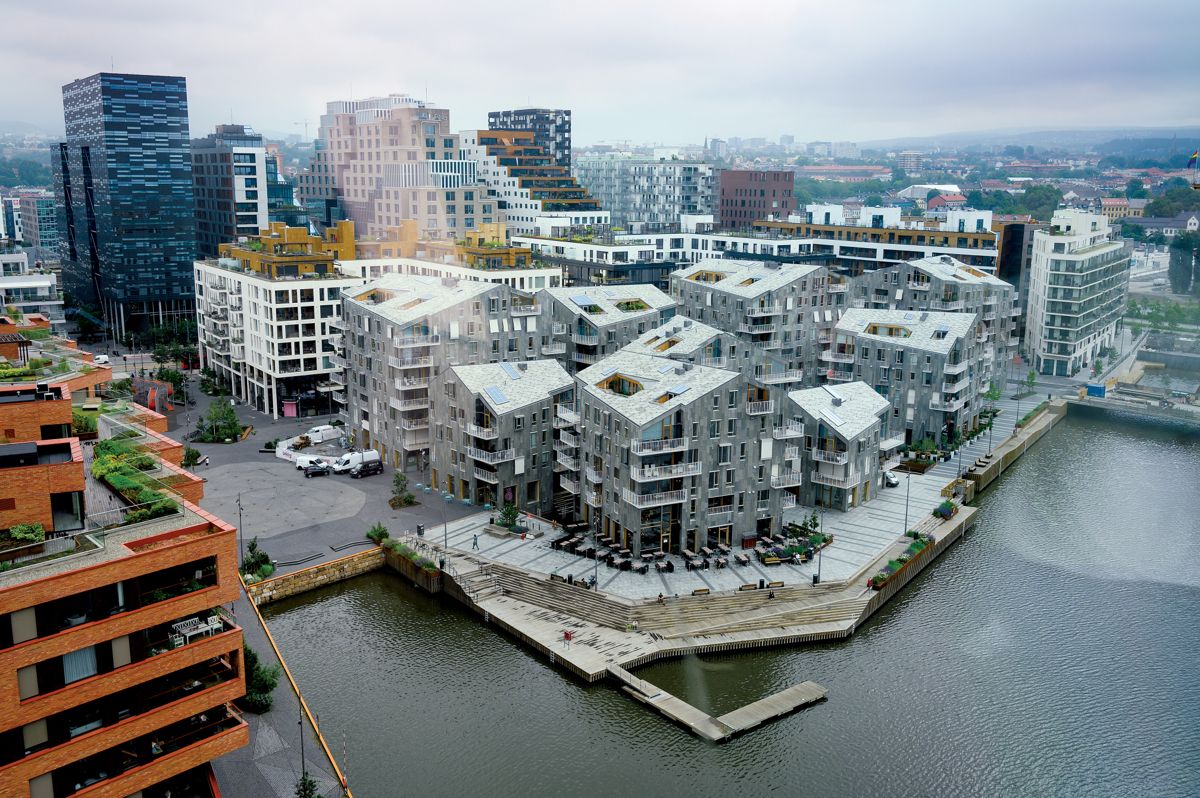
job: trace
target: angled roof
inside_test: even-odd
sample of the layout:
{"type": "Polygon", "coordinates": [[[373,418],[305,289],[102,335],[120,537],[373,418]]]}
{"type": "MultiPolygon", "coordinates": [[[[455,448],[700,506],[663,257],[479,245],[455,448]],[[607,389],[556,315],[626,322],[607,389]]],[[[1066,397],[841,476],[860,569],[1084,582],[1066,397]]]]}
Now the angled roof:
{"type": "Polygon", "coordinates": [[[859,340],[865,340],[924,351],[944,354],[949,352],[957,341],[972,334],[976,320],[976,313],[943,312],[861,309],[852,308],[845,311],[835,328],[837,333],[852,334],[859,340]],[[904,329],[909,335],[895,336],[867,333],[867,329],[874,324],[904,329]]]}
{"type": "Polygon", "coordinates": [[[831,386],[825,386],[788,392],[789,399],[809,417],[821,420],[845,440],[852,440],[872,427],[890,407],[890,403],[864,382],[858,381],[831,386]]]}
{"type": "Polygon", "coordinates": [[[580,315],[595,327],[603,327],[632,319],[658,314],[661,310],[674,307],[676,303],[670,296],[652,284],[630,284],[619,286],[587,286],[548,288],[540,290],[538,295],[548,295],[572,312],[580,315]],[[645,309],[629,310],[621,307],[621,303],[638,300],[645,305],[645,309]],[[584,310],[585,306],[597,310],[592,312],[584,310]]]}
{"type": "Polygon", "coordinates": [[[573,387],[575,382],[556,360],[535,360],[518,362],[481,364],[451,367],[451,372],[462,382],[466,389],[477,395],[498,415],[544,400],[573,387]]]}
{"type": "Polygon", "coordinates": [[[621,350],[578,373],[575,379],[584,392],[600,401],[638,426],[646,424],[667,413],[697,400],[709,391],[739,379],[735,372],[714,368],[689,364],[675,363],[666,359],[621,350]],[[620,395],[598,385],[617,373],[642,385],[642,390],[628,396],[620,395]],[[674,395],[664,401],[658,401],[667,393],[674,395]]]}
{"type": "Polygon", "coordinates": [[[768,263],[759,261],[709,258],[675,271],[670,276],[688,280],[724,293],[745,298],[756,298],[766,293],[783,288],[821,269],[822,265],[809,263],[789,264],[768,263]],[[694,276],[703,273],[723,275],[718,281],[695,281],[694,276]]]}
{"type": "Polygon", "coordinates": [[[409,323],[448,309],[462,302],[477,298],[500,286],[496,284],[473,281],[453,281],[431,276],[390,274],[356,289],[344,289],[344,296],[358,301],[370,307],[380,315],[398,324],[409,323]]]}
{"type": "Polygon", "coordinates": [[[701,349],[715,338],[725,334],[722,330],[692,319],[677,316],[651,329],[624,347],[620,350],[658,357],[685,356],[690,355],[701,349]]]}
{"type": "Polygon", "coordinates": [[[1012,288],[1011,284],[994,276],[975,268],[947,255],[939,255],[930,257],[907,261],[907,264],[934,277],[954,282],[982,284],[1012,288]]]}

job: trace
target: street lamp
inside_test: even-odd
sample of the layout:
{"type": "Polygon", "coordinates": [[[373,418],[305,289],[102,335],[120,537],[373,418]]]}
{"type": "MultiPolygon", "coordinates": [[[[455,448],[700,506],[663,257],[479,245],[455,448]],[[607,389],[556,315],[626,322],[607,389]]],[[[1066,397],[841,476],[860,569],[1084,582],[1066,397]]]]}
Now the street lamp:
{"type": "Polygon", "coordinates": [[[242,511],[241,492],[239,492],[237,498],[238,520],[239,561],[239,569],[244,569],[244,555],[242,511]]]}
{"type": "Polygon", "coordinates": [[[908,530],[909,508],[909,504],[911,492],[911,473],[906,472],[906,495],[904,529],[904,533],[907,534],[908,530]]]}

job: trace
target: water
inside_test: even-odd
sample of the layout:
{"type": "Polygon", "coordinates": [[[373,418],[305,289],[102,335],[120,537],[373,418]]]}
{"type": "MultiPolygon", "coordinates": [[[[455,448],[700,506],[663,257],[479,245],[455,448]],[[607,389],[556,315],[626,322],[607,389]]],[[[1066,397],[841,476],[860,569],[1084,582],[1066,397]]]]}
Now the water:
{"type": "Polygon", "coordinates": [[[345,733],[347,775],[357,798],[403,795],[578,796],[684,795],[1200,796],[1200,510],[1196,505],[1200,436],[1082,416],[1075,410],[981,498],[982,522],[847,642],[669,661],[638,670],[638,674],[716,715],[809,678],[829,688],[829,700],[719,746],[705,744],[607,685],[585,687],[450,602],[429,597],[385,574],[371,575],[266,608],[271,627],[333,747],[340,751],[345,733]]]}

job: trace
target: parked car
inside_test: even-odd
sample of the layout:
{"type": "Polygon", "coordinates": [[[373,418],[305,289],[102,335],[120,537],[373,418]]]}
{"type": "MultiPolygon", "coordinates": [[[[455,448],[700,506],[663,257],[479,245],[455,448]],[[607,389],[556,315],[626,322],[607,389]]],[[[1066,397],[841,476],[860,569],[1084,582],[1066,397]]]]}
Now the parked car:
{"type": "Polygon", "coordinates": [[[331,472],[330,466],[324,463],[315,463],[304,468],[304,474],[305,478],[311,478],[315,476],[328,476],[331,472]]]}
{"type": "Polygon", "coordinates": [[[309,466],[317,464],[331,465],[333,461],[331,457],[316,455],[297,455],[295,462],[296,470],[303,470],[309,466]]]}
{"type": "Polygon", "coordinates": [[[332,468],[333,472],[339,474],[348,472],[354,467],[364,463],[373,462],[382,462],[379,453],[374,450],[368,449],[364,451],[355,451],[344,454],[333,463],[332,468]]]}
{"type": "Polygon", "coordinates": [[[356,479],[372,475],[383,473],[383,463],[378,460],[372,460],[352,467],[349,472],[349,476],[356,479]]]}
{"type": "Polygon", "coordinates": [[[96,365],[110,365],[110,359],[108,355],[95,355],[92,362],[96,365]]]}
{"type": "Polygon", "coordinates": [[[319,425],[311,428],[304,434],[314,443],[337,439],[342,434],[337,427],[330,425],[319,425]]]}
{"type": "Polygon", "coordinates": [[[900,479],[896,473],[892,471],[888,471],[884,473],[884,483],[886,487],[898,487],[900,483],[900,479]]]}

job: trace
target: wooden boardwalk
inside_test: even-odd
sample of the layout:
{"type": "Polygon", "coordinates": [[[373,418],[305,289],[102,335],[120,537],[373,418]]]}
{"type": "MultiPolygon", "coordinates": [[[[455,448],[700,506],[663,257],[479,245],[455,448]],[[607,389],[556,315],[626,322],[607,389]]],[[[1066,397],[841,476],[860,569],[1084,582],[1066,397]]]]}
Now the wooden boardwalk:
{"type": "Polygon", "coordinates": [[[768,721],[785,715],[811,704],[824,700],[828,694],[827,689],[811,681],[804,681],[775,694],[759,700],[717,718],[718,722],[732,729],[731,734],[737,734],[751,729],[768,721]]]}

